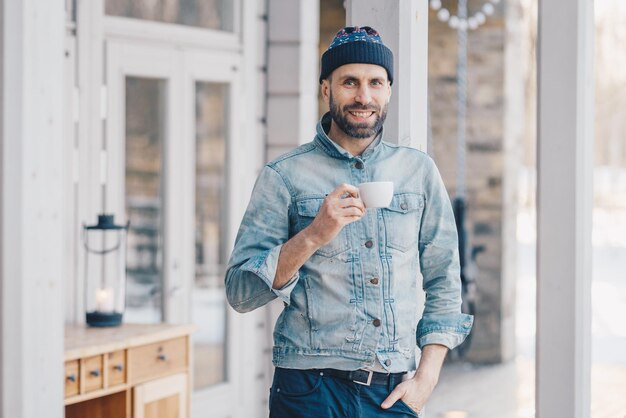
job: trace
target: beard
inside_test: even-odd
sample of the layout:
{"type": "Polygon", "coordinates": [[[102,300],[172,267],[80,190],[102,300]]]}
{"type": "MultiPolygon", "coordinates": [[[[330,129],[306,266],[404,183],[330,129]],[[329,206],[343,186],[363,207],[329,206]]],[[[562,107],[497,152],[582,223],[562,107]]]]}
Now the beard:
{"type": "Polygon", "coordinates": [[[370,105],[362,105],[356,104],[348,105],[340,109],[333,99],[332,91],[331,89],[329,103],[330,113],[333,120],[342,131],[349,136],[356,139],[361,139],[370,138],[378,134],[384,123],[387,113],[388,103],[381,110],[380,106],[374,104],[370,105]],[[350,111],[370,111],[374,112],[375,120],[371,122],[353,123],[348,120],[344,113],[350,111]]]}

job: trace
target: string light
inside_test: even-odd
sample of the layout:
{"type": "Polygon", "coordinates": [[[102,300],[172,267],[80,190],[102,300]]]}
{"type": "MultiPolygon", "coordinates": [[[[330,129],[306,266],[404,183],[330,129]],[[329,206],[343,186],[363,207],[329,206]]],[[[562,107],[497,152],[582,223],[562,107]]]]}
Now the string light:
{"type": "Polygon", "coordinates": [[[459,25],[460,20],[457,16],[453,16],[449,19],[448,23],[451,28],[456,29],[460,26],[459,25]]]}
{"type": "Polygon", "coordinates": [[[443,22],[447,22],[449,20],[450,16],[450,12],[446,9],[443,9],[439,10],[437,15],[439,20],[443,22]]]}
{"type": "Polygon", "coordinates": [[[449,10],[443,6],[441,0],[429,0],[430,8],[437,12],[437,17],[441,22],[446,23],[453,29],[469,30],[475,30],[486,22],[487,16],[493,15],[495,11],[495,5],[499,4],[501,0],[489,0],[475,13],[467,19],[463,19],[451,14],[449,10]]]}

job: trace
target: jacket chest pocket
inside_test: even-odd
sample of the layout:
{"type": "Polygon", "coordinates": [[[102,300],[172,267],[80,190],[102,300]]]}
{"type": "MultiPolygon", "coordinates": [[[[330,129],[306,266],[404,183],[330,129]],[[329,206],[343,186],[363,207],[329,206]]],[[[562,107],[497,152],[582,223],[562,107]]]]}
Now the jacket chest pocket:
{"type": "MultiPolygon", "coordinates": [[[[298,200],[296,203],[298,215],[298,232],[309,226],[314,219],[318,214],[324,200],[324,198],[319,198],[309,198],[298,200]]],[[[321,247],[315,254],[330,258],[335,257],[349,249],[348,236],[347,238],[346,227],[344,227],[334,239],[327,245],[321,247]]]]}
{"type": "Polygon", "coordinates": [[[424,198],[423,194],[411,193],[394,194],[391,205],[383,210],[383,214],[385,226],[387,246],[402,252],[406,252],[413,247],[417,248],[418,242],[419,227],[424,207],[424,198]]]}

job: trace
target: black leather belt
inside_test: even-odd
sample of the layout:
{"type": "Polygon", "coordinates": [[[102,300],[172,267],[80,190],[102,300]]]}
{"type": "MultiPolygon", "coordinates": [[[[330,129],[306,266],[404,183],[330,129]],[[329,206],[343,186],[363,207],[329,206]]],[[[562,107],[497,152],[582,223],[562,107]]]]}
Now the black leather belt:
{"type": "Polygon", "coordinates": [[[389,374],[365,370],[345,371],[334,369],[319,369],[320,372],[330,376],[354,382],[355,383],[368,386],[373,384],[378,385],[387,385],[391,382],[395,382],[399,383],[407,372],[395,373],[391,373],[389,374]]]}

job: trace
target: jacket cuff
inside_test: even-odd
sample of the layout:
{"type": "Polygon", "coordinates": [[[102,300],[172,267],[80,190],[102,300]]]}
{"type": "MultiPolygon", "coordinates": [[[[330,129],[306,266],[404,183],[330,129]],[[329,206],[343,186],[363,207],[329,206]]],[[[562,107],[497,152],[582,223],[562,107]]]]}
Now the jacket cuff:
{"type": "Polygon", "coordinates": [[[443,345],[452,350],[463,342],[472,329],[474,316],[460,313],[458,314],[434,315],[426,315],[419,321],[416,333],[416,340],[417,344],[420,349],[425,346],[431,344],[438,344],[443,345]]]}
{"type": "Polygon", "coordinates": [[[269,250],[264,251],[256,256],[251,258],[241,266],[240,270],[248,271],[258,276],[265,282],[272,292],[286,304],[290,304],[290,295],[299,279],[299,272],[296,272],[286,285],[279,289],[276,289],[272,287],[277,268],[279,256],[282,248],[282,244],[269,250]]]}

